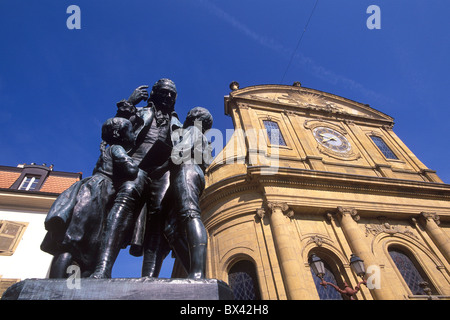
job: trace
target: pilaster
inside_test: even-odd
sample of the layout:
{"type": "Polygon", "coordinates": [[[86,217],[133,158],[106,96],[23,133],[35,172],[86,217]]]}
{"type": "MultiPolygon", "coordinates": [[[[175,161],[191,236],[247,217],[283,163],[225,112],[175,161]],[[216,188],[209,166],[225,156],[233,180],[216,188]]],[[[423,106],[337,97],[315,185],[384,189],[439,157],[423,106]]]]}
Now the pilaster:
{"type": "Polygon", "coordinates": [[[299,300],[308,299],[308,293],[302,284],[302,271],[300,267],[300,262],[299,258],[296,254],[295,248],[288,227],[289,219],[293,217],[293,212],[285,202],[268,202],[267,205],[271,212],[270,217],[270,222],[274,243],[277,253],[279,263],[282,274],[283,281],[288,299],[293,300],[299,300]]]}
{"type": "MultiPolygon", "coordinates": [[[[360,216],[355,208],[349,208],[338,206],[336,213],[340,221],[340,224],[349,245],[353,253],[360,257],[364,262],[366,268],[369,266],[378,265],[375,257],[370,250],[370,246],[366,242],[364,232],[359,227],[357,222],[360,220],[360,216]]],[[[395,297],[392,292],[386,279],[381,272],[380,276],[380,288],[369,288],[375,299],[380,300],[393,300],[395,297]]],[[[381,271],[382,268],[377,269],[381,271]]]]}
{"type": "Polygon", "coordinates": [[[449,263],[450,261],[450,239],[439,226],[440,222],[439,215],[433,212],[432,213],[428,212],[421,212],[419,220],[425,229],[427,233],[445,257],[449,263]]]}

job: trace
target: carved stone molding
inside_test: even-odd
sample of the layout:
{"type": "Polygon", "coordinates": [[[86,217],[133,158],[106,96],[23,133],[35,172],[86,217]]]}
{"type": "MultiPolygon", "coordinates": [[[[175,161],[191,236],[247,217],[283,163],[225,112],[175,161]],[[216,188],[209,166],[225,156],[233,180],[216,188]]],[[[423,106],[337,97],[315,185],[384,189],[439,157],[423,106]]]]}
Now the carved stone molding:
{"type": "Polygon", "coordinates": [[[332,102],[327,100],[323,95],[319,95],[312,93],[297,92],[293,91],[290,91],[276,98],[277,102],[298,106],[313,110],[321,111],[329,114],[348,115],[348,112],[344,110],[344,108],[332,102]]]}
{"type": "Polygon", "coordinates": [[[337,131],[343,135],[347,135],[347,132],[344,127],[343,127],[338,123],[331,121],[329,121],[325,119],[318,118],[316,119],[309,119],[305,120],[303,124],[304,128],[311,130],[311,131],[318,127],[320,127],[324,126],[329,127],[337,131]]]}
{"type": "Polygon", "coordinates": [[[294,211],[291,209],[288,210],[284,213],[287,217],[292,219],[294,216],[294,211]]]}
{"type": "Polygon", "coordinates": [[[370,136],[376,136],[382,138],[383,138],[383,134],[379,133],[381,132],[375,131],[371,131],[367,134],[370,136]]]}
{"type": "Polygon", "coordinates": [[[438,215],[434,212],[421,212],[420,215],[420,217],[426,220],[434,220],[434,221],[438,226],[440,223],[440,219],[439,215],[438,215]]]}
{"type": "Polygon", "coordinates": [[[325,216],[326,220],[331,221],[333,221],[334,217],[335,214],[330,212],[326,213],[325,216]]]}
{"type": "Polygon", "coordinates": [[[265,215],[265,209],[263,208],[259,208],[256,210],[256,214],[261,220],[264,219],[265,215]]]}
{"type": "Polygon", "coordinates": [[[285,202],[268,202],[267,204],[268,208],[272,210],[279,209],[284,212],[285,211],[289,209],[289,207],[287,203],[285,202]]]}
{"type": "Polygon", "coordinates": [[[345,119],[344,122],[346,124],[350,126],[354,126],[355,124],[356,123],[352,120],[345,119]]]}
{"type": "Polygon", "coordinates": [[[319,247],[321,247],[322,246],[324,241],[323,237],[322,237],[318,235],[315,235],[311,236],[307,243],[307,244],[314,243],[319,247]]]}
{"type": "Polygon", "coordinates": [[[324,147],[320,145],[317,145],[317,148],[320,153],[327,155],[331,157],[336,158],[342,160],[348,160],[348,161],[352,160],[356,160],[360,158],[361,158],[361,154],[358,152],[353,152],[353,151],[345,153],[336,152],[330,149],[324,147]]]}
{"type": "Polygon", "coordinates": [[[356,222],[360,220],[360,217],[356,209],[354,208],[338,206],[337,209],[337,213],[341,215],[342,216],[350,215],[353,219],[356,222]]]}
{"type": "Polygon", "coordinates": [[[278,209],[280,209],[286,217],[293,218],[294,214],[294,212],[293,210],[289,208],[288,204],[284,202],[268,202],[267,205],[269,209],[273,212],[273,210],[278,209]]]}
{"type": "Polygon", "coordinates": [[[375,236],[381,233],[385,233],[390,235],[401,234],[417,239],[417,236],[410,230],[408,226],[404,226],[394,225],[390,224],[387,218],[382,216],[377,218],[379,222],[378,224],[367,224],[365,225],[366,231],[365,235],[368,236],[371,234],[375,236]]]}

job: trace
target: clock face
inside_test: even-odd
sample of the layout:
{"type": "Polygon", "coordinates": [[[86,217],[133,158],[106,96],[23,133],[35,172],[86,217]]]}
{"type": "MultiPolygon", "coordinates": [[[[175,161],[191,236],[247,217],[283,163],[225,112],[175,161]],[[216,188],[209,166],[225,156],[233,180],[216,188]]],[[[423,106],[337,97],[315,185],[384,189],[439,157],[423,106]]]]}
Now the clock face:
{"type": "Polygon", "coordinates": [[[336,152],[341,153],[345,153],[350,152],[351,146],[348,140],[340,133],[330,128],[324,127],[318,127],[313,130],[314,138],[322,145],[336,152]]]}

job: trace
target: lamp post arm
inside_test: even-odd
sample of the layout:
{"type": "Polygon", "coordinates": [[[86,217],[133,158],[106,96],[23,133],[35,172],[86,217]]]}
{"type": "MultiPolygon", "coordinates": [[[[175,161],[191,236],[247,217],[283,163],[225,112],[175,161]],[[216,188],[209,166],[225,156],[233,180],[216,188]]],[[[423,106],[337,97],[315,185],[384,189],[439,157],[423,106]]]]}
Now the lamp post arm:
{"type": "Polygon", "coordinates": [[[367,282],[366,280],[362,280],[362,282],[361,280],[355,288],[356,292],[357,292],[361,289],[361,285],[363,284],[367,286],[367,282]]]}
{"type": "Polygon", "coordinates": [[[326,289],[327,285],[328,285],[332,286],[335,290],[342,294],[346,294],[346,291],[341,289],[336,285],[332,283],[326,281],[322,279],[322,282],[319,284],[325,287],[326,289]]]}
{"type": "Polygon", "coordinates": [[[343,289],[341,289],[336,285],[332,283],[326,281],[322,279],[322,282],[319,284],[326,288],[327,285],[331,285],[335,290],[342,294],[344,294],[348,296],[351,300],[355,300],[353,296],[360,290],[362,284],[367,285],[365,280],[359,282],[355,289],[351,288],[347,283],[344,283],[345,288],[343,289]]]}

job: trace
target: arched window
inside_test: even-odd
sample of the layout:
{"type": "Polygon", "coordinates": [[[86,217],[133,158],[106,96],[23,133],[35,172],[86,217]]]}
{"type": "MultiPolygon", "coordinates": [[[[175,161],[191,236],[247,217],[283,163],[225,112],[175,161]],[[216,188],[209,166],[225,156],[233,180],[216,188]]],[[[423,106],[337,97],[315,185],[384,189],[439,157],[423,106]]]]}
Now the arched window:
{"type": "MultiPolygon", "coordinates": [[[[331,286],[323,287],[325,286],[320,285],[321,279],[314,274],[312,268],[310,268],[314,281],[320,300],[343,300],[344,297],[331,286]]],[[[318,254],[324,264],[325,269],[325,273],[323,279],[324,281],[332,283],[336,285],[341,288],[345,288],[340,277],[335,275],[337,271],[337,267],[333,268],[330,265],[327,261],[328,259],[318,254]]]]}
{"type": "Polygon", "coordinates": [[[286,146],[286,143],[278,125],[278,123],[273,121],[268,120],[264,120],[263,122],[266,129],[271,144],[273,145],[286,146]]]}
{"type": "Polygon", "coordinates": [[[246,260],[242,260],[234,264],[230,270],[228,274],[229,284],[234,294],[236,300],[260,300],[260,292],[258,284],[255,266],[252,262],[246,260]]]}
{"type": "Polygon", "coordinates": [[[383,154],[387,159],[391,159],[398,160],[398,158],[385,142],[381,137],[371,135],[373,136],[369,136],[383,154]]]}
{"type": "Polygon", "coordinates": [[[403,278],[406,283],[410,289],[413,295],[425,295],[426,293],[423,288],[420,284],[426,282],[427,282],[432,294],[436,294],[436,289],[434,288],[424,272],[418,263],[410,253],[405,250],[395,247],[388,247],[388,251],[392,259],[403,278]]]}

